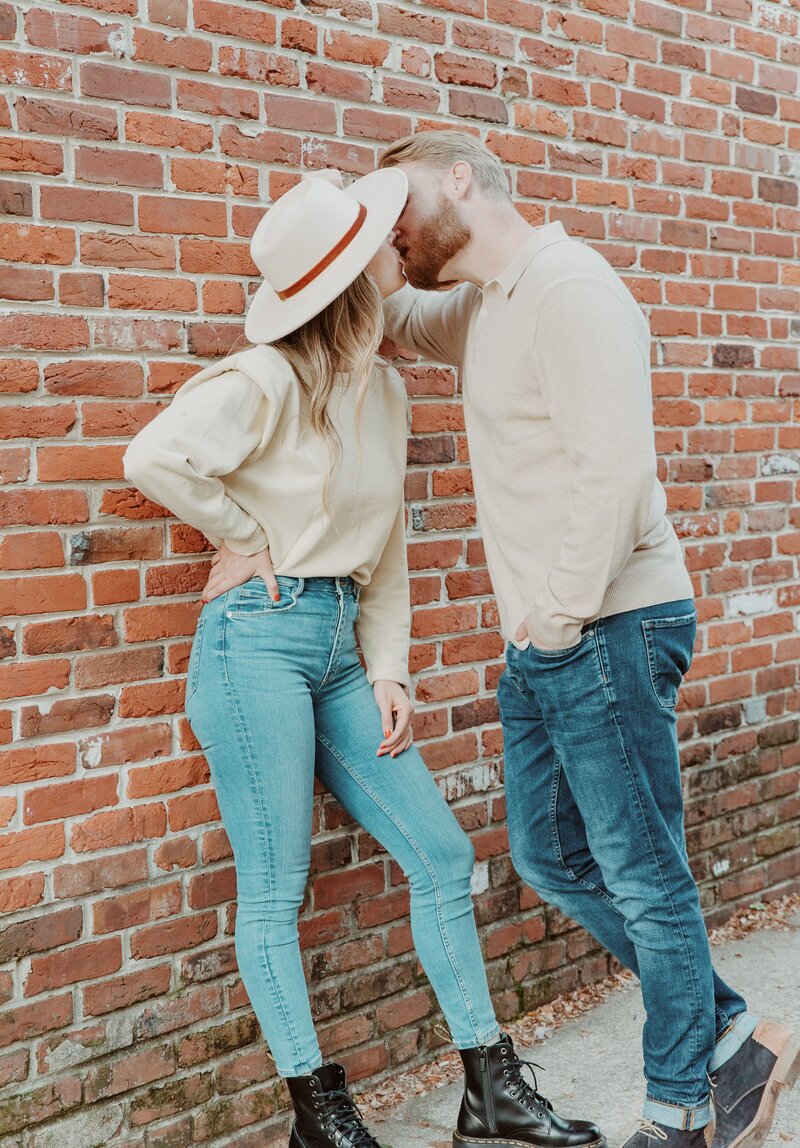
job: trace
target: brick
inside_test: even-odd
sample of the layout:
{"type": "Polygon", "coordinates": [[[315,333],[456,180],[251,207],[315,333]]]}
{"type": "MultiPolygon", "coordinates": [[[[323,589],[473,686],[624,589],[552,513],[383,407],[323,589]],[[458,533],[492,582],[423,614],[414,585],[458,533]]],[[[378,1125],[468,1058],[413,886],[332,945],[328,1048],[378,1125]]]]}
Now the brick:
{"type": "Polygon", "coordinates": [[[209,911],[162,924],[139,929],[131,937],[131,955],[134,960],[150,958],[190,948],[216,937],[218,927],[216,913],[209,911]]]}
{"type": "Polygon", "coordinates": [[[75,747],[67,743],[54,744],[14,749],[0,752],[0,784],[7,786],[56,777],[66,776],[75,772],[75,747]]]}
{"type": "Polygon", "coordinates": [[[3,1102],[0,1112],[0,1134],[11,1134],[73,1109],[81,1102],[81,1084],[79,1078],[67,1077],[54,1083],[23,1093],[19,1092],[11,1099],[3,1102]]]}
{"type": "Polygon", "coordinates": [[[0,1015],[0,1047],[5,1047],[57,1029],[71,1023],[73,1014],[71,994],[61,994],[7,1011],[0,1015]]]}
{"type": "Polygon", "coordinates": [[[38,47],[51,48],[62,52],[79,54],[106,53],[112,54],[120,45],[123,30],[120,24],[102,23],[94,19],[63,12],[54,12],[33,9],[25,14],[24,25],[28,42],[38,47]]]}
{"type": "Polygon", "coordinates": [[[222,46],[219,51],[219,71],[221,75],[237,77],[255,82],[279,86],[298,86],[300,81],[299,69],[295,61],[280,54],[227,46],[222,46]]]}
{"type": "Polygon", "coordinates": [[[60,535],[42,530],[31,530],[22,534],[8,534],[0,542],[0,567],[6,571],[23,571],[64,565],[64,550],[60,535]]]}
{"type": "Polygon", "coordinates": [[[331,30],[324,35],[324,48],[325,56],[334,60],[358,64],[373,68],[381,66],[386,59],[390,46],[388,41],[370,36],[353,34],[345,31],[331,30]]]}
{"type": "Polygon", "coordinates": [[[126,1056],[115,1062],[111,1068],[105,1065],[91,1070],[86,1079],[85,1096],[87,1103],[93,1103],[98,1100],[121,1094],[165,1078],[174,1074],[175,1068],[174,1055],[171,1047],[165,1046],[126,1056]]]}
{"type": "Polygon", "coordinates": [[[55,296],[52,273],[44,271],[25,271],[16,266],[14,270],[0,271],[0,298],[14,298],[14,300],[28,300],[32,302],[38,302],[44,300],[52,300],[55,296]]]}
{"type": "Polygon", "coordinates": [[[147,107],[159,107],[168,108],[170,104],[170,82],[167,76],[144,72],[140,69],[126,68],[95,62],[83,64],[80,69],[81,89],[84,95],[147,107]]]}
{"type": "Polygon", "coordinates": [[[163,181],[163,170],[161,157],[155,155],[127,150],[81,146],[76,149],[75,158],[75,170],[76,178],[85,182],[149,188],[161,188],[163,181]]]}
{"type": "MultiPolygon", "coordinates": [[[[210,126],[189,121],[173,116],[167,116],[144,112],[128,112],[125,117],[125,134],[128,141],[160,148],[178,149],[194,153],[205,151],[212,145],[213,134],[210,126]]],[[[139,152],[128,153],[132,158],[131,163],[138,163],[139,185],[157,187],[161,185],[155,178],[155,164],[161,172],[161,161],[159,157],[145,155],[139,152]]],[[[110,163],[108,169],[109,179],[114,169],[110,163]]]]}
{"type": "Polygon", "coordinates": [[[53,575],[34,578],[16,578],[6,579],[0,588],[0,603],[4,613],[21,615],[52,612],[57,608],[57,603],[67,609],[83,609],[86,605],[86,588],[84,579],[78,575],[53,575]]]}
{"type": "Polygon", "coordinates": [[[26,997],[60,988],[68,984],[99,978],[118,971],[122,964],[122,951],[120,937],[114,937],[106,940],[74,946],[51,955],[32,958],[30,971],[25,981],[24,992],[26,997]]]}
{"type": "Polygon", "coordinates": [[[240,38],[267,44],[274,44],[276,40],[276,20],[273,13],[249,9],[247,5],[238,5],[216,2],[216,0],[196,0],[193,9],[193,19],[195,28],[230,36],[232,28],[236,30],[236,35],[240,38]]]}
{"type": "Polygon", "coordinates": [[[29,172],[51,175],[61,174],[64,166],[62,145],[46,142],[39,142],[22,138],[0,137],[0,171],[29,172]]]}
{"type": "Polygon", "coordinates": [[[82,649],[116,645],[118,640],[112,615],[99,616],[95,615],[68,619],[64,621],[48,622],[26,627],[23,640],[23,648],[26,653],[37,654],[58,653],[82,649]]]}
{"type": "Polygon", "coordinates": [[[113,308],[161,311],[194,311],[198,307],[195,284],[180,281],[168,282],[159,277],[110,274],[108,284],[108,305],[113,308]]]}
{"type": "Polygon", "coordinates": [[[62,817],[70,817],[118,803],[118,778],[111,776],[69,782],[37,788],[28,792],[24,804],[24,820],[26,824],[57,820],[62,817]]]}
{"type": "Polygon", "coordinates": [[[146,880],[147,872],[147,859],[145,850],[128,849],[123,853],[99,859],[62,865],[55,869],[53,875],[53,887],[56,898],[67,898],[91,894],[123,886],[133,882],[146,880]]]}
{"type": "MultiPolygon", "coordinates": [[[[16,665],[12,664],[6,667],[0,666],[0,697],[7,698],[16,697],[21,698],[43,693],[53,687],[60,689],[66,685],[69,679],[69,662],[65,659],[53,659],[49,661],[40,660],[35,663],[16,665]]],[[[10,737],[4,737],[4,743],[10,740],[10,737]]]]}
{"type": "Polygon", "coordinates": [[[0,81],[7,84],[15,84],[19,86],[50,89],[56,91],[66,91],[71,89],[73,76],[71,62],[58,56],[0,49],[0,81]]]}
{"type": "MultiPolygon", "coordinates": [[[[45,368],[45,388],[51,395],[101,395],[109,397],[135,396],[141,394],[143,375],[139,363],[127,363],[122,359],[67,359],[60,363],[49,363],[45,368]]],[[[81,240],[81,259],[85,258],[84,244],[81,240]]],[[[123,239],[122,235],[114,239],[123,239]]]]}
{"type": "Polygon", "coordinates": [[[73,827],[71,835],[71,844],[76,853],[125,845],[155,837],[162,837],[166,830],[166,810],[160,802],[111,811],[98,813],[73,827]]]}
{"type": "Polygon", "coordinates": [[[133,33],[134,48],[133,59],[177,69],[202,72],[210,70],[213,52],[211,43],[207,39],[191,36],[169,35],[150,29],[136,27],[133,33]]]}
{"type": "MultiPolygon", "coordinates": [[[[214,85],[204,81],[190,80],[177,80],[177,107],[184,110],[216,116],[257,119],[259,115],[259,101],[257,93],[248,89],[240,89],[229,86],[214,85]]],[[[207,133],[208,141],[204,147],[211,146],[212,132],[210,127],[185,121],[184,134],[207,133]]],[[[188,150],[205,150],[196,146],[187,148],[186,144],[166,146],[181,146],[188,150]]],[[[143,114],[131,113],[130,116],[137,116],[137,123],[143,114]]],[[[158,117],[164,121],[168,117],[158,117]]]]}
{"type": "Polygon", "coordinates": [[[83,990],[84,1013],[88,1016],[103,1015],[164,994],[169,990],[171,978],[171,969],[169,965],[159,965],[139,972],[127,973],[121,976],[95,984],[86,986],[83,990]]]}
{"type": "Polygon", "coordinates": [[[223,236],[227,234],[227,209],[225,203],[185,198],[166,198],[142,195],[139,201],[139,224],[143,231],[157,233],[206,235],[211,236],[223,236]]]}
{"type": "Polygon", "coordinates": [[[40,873],[17,877],[5,878],[0,886],[0,912],[10,913],[25,909],[41,903],[44,893],[44,874],[40,873]]]}
{"type": "Polygon", "coordinates": [[[10,925],[0,931],[0,959],[4,963],[71,943],[77,940],[81,934],[83,919],[82,909],[77,906],[69,909],[53,912],[10,925]]]}
{"type": "Polygon", "coordinates": [[[116,932],[165,917],[175,916],[180,913],[181,907],[180,884],[173,883],[168,885],[157,885],[144,889],[95,902],[92,911],[92,932],[96,934],[116,932]]]}

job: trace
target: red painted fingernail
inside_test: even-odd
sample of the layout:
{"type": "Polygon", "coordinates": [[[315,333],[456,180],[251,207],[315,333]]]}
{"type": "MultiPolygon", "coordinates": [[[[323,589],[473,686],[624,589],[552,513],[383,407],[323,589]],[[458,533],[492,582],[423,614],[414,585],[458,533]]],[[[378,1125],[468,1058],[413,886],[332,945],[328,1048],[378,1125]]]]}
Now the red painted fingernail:
{"type": "Polygon", "coordinates": [[[389,737],[391,733],[391,729],[384,729],[384,735],[385,737],[389,737]]]}
{"type": "Polygon", "coordinates": [[[280,595],[281,594],[277,593],[272,595],[274,601],[276,601],[276,602],[280,600],[280,595]]]}

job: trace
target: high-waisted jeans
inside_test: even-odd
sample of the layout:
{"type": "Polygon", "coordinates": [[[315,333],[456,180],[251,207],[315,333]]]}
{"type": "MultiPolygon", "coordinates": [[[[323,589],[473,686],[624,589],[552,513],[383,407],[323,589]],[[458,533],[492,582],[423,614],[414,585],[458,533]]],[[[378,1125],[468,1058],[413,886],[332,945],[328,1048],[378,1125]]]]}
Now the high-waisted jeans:
{"type": "Polygon", "coordinates": [[[381,716],[355,647],[359,587],[349,578],[278,578],[281,599],[275,603],[258,576],[206,603],[200,616],[188,668],[186,713],[209,762],[223,821],[234,851],[238,889],[236,948],[241,976],[281,1076],[307,1075],[322,1063],[301,962],[297,922],[310,864],[315,774],[346,810],[395,858],[409,879],[412,931],[416,949],[458,1048],[473,1047],[496,1036],[498,1027],[489,994],[470,893],[474,851],[414,746],[394,758],[375,756],[383,735],[381,716]]]}
{"type": "Polygon", "coordinates": [[[497,688],[504,734],[507,813],[512,859],[519,874],[545,898],[591,932],[621,963],[639,975],[647,1015],[643,1040],[647,1095],[643,1115],[670,1127],[700,1128],[712,1119],[708,1074],[729,1058],[756,1027],[743,999],[714,972],[697,889],[687,861],[675,708],[682,677],[691,663],[696,624],[694,602],[681,600],[616,614],[585,626],[579,642],[565,651],[507,648],[507,668],[497,688]]]}

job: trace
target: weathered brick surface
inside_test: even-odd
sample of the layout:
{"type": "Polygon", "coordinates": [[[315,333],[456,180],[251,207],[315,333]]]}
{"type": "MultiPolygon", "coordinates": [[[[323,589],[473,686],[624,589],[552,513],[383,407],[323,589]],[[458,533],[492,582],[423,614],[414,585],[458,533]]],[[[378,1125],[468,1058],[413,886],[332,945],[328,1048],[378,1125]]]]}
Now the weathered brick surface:
{"type": "MultiPolygon", "coordinates": [[[[659,468],[698,594],[701,636],[679,708],[689,847],[709,918],[797,883],[800,554],[800,327],[798,11],[784,0],[700,4],[650,0],[432,0],[418,4],[357,0],[332,7],[287,0],[43,0],[36,5],[0,0],[0,252],[0,614],[0,911],[0,1136],[32,1148],[263,1142],[285,1102],[238,977],[232,940],[235,876],[203,757],[182,712],[185,668],[210,554],[202,536],[125,486],[119,461],[125,445],[204,359],[224,354],[239,338],[253,271],[247,244],[262,207],[307,171],[333,164],[355,174],[372,170],[382,145],[413,129],[455,125],[480,135],[504,162],[519,208],[533,224],[557,219],[608,257],[646,310],[653,330],[653,393],[659,468]]],[[[603,975],[608,958],[516,880],[507,855],[496,687],[504,652],[475,513],[457,381],[451,369],[400,359],[411,399],[408,491],[417,741],[477,851],[475,898],[495,998],[503,1017],[603,975]]],[[[299,925],[323,1044],[362,1079],[432,1055],[436,1004],[411,951],[407,888],[398,869],[328,796],[319,797],[310,892],[299,925]]]]}

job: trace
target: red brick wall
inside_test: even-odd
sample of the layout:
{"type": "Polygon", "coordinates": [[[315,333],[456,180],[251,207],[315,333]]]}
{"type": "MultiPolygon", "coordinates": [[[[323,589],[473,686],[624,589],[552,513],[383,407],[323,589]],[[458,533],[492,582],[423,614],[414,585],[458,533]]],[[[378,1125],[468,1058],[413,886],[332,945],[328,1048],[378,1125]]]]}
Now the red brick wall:
{"type": "MultiPolygon", "coordinates": [[[[480,134],[507,164],[521,209],[534,224],[558,218],[610,258],[650,315],[653,333],[655,415],[663,476],[700,599],[701,645],[682,702],[690,847],[710,915],[787,887],[798,873],[799,431],[792,421],[800,394],[797,152],[800,145],[798,11],[769,0],[587,0],[569,5],[518,0],[440,0],[411,7],[355,0],[227,4],[209,0],[45,0],[34,9],[0,0],[0,72],[11,93],[0,98],[2,184],[0,362],[2,401],[0,588],[0,731],[1,907],[8,913],[0,929],[0,1136],[27,1146],[259,1144],[277,1101],[274,1076],[237,977],[232,950],[233,868],[203,759],[182,714],[184,673],[209,557],[202,538],[126,487],[119,462],[124,446],[206,356],[223,355],[239,336],[245,297],[252,284],[247,240],[265,203],[310,168],[369,172],[383,143],[412,129],[453,123],[480,134]]],[[[456,383],[451,371],[411,364],[405,371],[414,402],[408,490],[418,737],[479,854],[477,903],[497,1005],[503,1017],[606,971],[607,959],[515,882],[506,853],[495,690],[503,649],[477,531],[456,383]]],[[[431,1054],[435,1007],[410,950],[406,891],[397,869],[323,797],[303,931],[322,1039],[361,1078],[431,1054]]]]}

